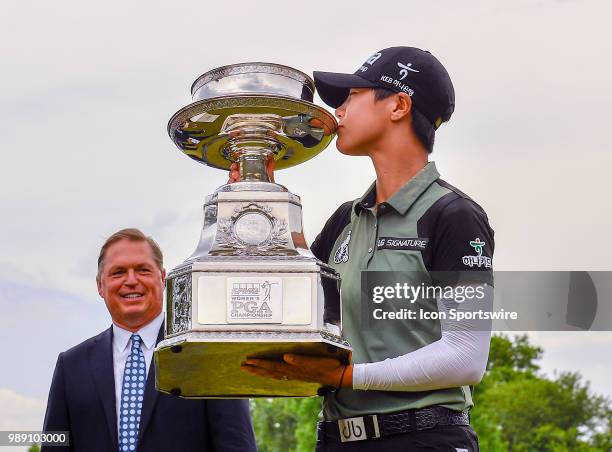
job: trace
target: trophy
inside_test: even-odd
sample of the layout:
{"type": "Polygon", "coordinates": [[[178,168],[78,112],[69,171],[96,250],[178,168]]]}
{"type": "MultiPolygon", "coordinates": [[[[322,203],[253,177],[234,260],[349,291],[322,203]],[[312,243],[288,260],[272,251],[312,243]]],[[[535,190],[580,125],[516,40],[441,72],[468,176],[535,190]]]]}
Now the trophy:
{"type": "Polygon", "coordinates": [[[206,398],[308,396],[317,394],[320,386],[316,383],[267,379],[241,371],[239,366],[247,358],[281,359],[284,353],[333,357],[347,363],[350,346],[341,336],[341,323],[325,323],[323,316],[325,297],[323,284],[337,283],[340,277],[331,267],[315,258],[308,248],[303,233],[300,198],[281,185],[271,182],[266,171],[266,161],[273,157],[277,170],[303,163],[325,149],[332,140],[337,124],[332,114],[313,104],[314,82],[310,77],[290,67],[266,63],[244,63],[217,68],[202,75],[192,85],[191,91],[194,102],[175,113],[168,125],[169,135],[182,152],[202,164],[228,171],[233,161],[239,165],[241,181],[221,186],[204,201],[204,223],[196,250],[187,260],[169,273],[167,283],[165,338],[155,349],[156,387],[159,391],[187,398],[206,398]]]}

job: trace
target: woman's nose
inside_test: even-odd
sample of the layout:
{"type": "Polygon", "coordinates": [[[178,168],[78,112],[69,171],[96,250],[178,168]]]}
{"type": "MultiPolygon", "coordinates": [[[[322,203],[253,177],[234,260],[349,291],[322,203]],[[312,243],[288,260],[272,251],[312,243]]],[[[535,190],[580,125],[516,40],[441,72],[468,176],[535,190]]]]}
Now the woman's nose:
{"type": "Polygon", "coordinates": [[[335,116],[339,119],[341,119],[344,115],[344,102],[342,105],[335,110],[335,116]]]}

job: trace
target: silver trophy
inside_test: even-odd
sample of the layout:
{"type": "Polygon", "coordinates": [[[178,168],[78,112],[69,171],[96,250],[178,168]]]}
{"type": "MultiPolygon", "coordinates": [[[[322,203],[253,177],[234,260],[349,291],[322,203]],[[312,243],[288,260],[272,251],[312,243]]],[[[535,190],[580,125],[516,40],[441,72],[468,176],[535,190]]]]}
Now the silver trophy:
{"type": "Polygon", "coordinates": [[[194,253],[167,276],[166,337],[155,349],[157,390],[187,398],[285,396],[309,396],[317,394],[320,386],[316,383],[272,380],[240,371],[240,365],[248,357],[280,360],[285,353],[332,357],[347,361],[351,346],[341,337],[341,323],[323,323],[324,298],[323,283],[326,277],[336,283],[339,276],[331,267],[315,258],[308,248],[303,233],[300,198],[281,185],[270,182],[266,172],[266,161],[274,157],[277,170],[293,166],[310,159],[328,146],[337,127],[336,119],[325,110],[313,104],[314,81],[305,74],[289,67],[266,63],[246,63],[222,67],[205,73],[194,82],[191,91],[194,102],[177,112],[168,123],[168,133],[179,149],[198,162],[227,171],[233,162],[238,163],[242,181],[222,186],[206,198],[204,206],[204,223],[199,243],[194,253]]]}

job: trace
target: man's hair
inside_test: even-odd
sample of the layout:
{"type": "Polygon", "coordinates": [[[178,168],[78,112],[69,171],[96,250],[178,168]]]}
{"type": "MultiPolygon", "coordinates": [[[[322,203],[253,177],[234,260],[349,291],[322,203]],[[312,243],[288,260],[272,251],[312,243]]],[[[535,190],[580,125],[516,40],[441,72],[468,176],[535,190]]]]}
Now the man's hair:
{"type": "Polygon", "coordinates": [[[98,272],[97,277],[99,278],[104,262],[105,255],[109,247],[115,243],[123,240],[127,240],[135,242],[142,241],[146,241],[151,248],[154,261],[161,271],[163,268],[163,254],[158,244],[151,237],[147,236],[141,231],[135,228],[127,228],[116,232],[107,239],[101,248],[98,260],[98,272]]]}
{"type": "MultiPolygon", "coordinates": [[[[412,118],[412,127],[416,136],[426,149],[428,153],[432,153],[435,139],[435,130],[433,126],[422,113],[413,107],[411,110],[412,118]]],[[[387,98],[397,93],[396,92],[382,87],[376,87],[378,88],[373,88],[375,101],[379,101],[387,98]]]]}

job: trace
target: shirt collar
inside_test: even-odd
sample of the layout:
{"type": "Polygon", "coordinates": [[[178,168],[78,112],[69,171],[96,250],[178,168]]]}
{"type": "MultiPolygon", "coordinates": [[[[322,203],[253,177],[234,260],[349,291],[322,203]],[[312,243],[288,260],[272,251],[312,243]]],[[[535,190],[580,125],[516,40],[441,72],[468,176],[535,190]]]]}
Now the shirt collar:
{"type": "Polygon", "coordinates": [[[373,208],[376,203],[376,182],[374,181],[367,190],[365,194],[361,198],[357,199],[354,205],[354,213],[358,216],[363,209],[373,208]]]}
{"type": "MultiPolygon", "coordinates": [[[[414,202],[440,175],[437,170],[434,161],[427,164],[387,201],[380,206],[386,205],[390,206],[400,214],[404,216],[414,202]]],[[[354,206],[354,211],[357,216],[361,210],[374,207],[376,200],[376,183],[374,182],[362,197],[357,200],[354,206]]]]}
{"type": "MultiPolygon", "coordinates": [[[[133,334],[139,334],[142,339],[144,344],[147,349],[150,349],[155,346],[160,328],[164,320],[164,312],[162,311],[159,315],[147,324],[133,334]]],[[[127,346],[130,339],[133,333],[120,327],[114,323],[112,324],[113,331],[113,341],[115,349],[119,352],[123,351],[127,346]]]]}

